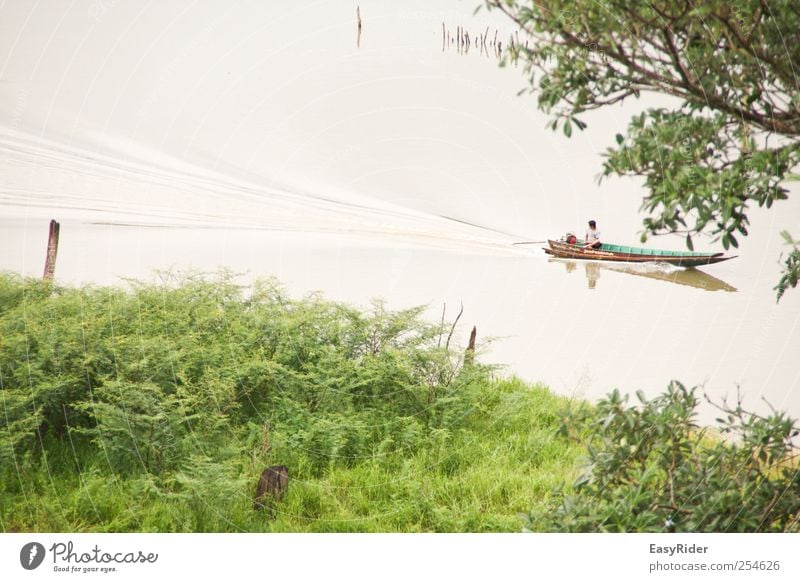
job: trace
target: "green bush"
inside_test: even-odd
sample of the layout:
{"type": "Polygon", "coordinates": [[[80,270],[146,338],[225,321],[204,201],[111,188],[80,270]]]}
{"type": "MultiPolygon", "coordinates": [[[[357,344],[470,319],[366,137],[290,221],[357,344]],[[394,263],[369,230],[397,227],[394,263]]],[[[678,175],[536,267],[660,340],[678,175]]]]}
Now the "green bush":
{"type": "Polygon", "coordinates": [[[575,438],[587,444],[588,458],[585,470],[577,480],[572,494],[564,496],[558,510],[551,514],[532,512],[527,519],[529,529],[576,532],[606,531],[621,532],[782,532],[798,530],[800,515],[800,473],[793,439],[798,435],[796,422],[777,411],[765,416],[748,413],[738,404],[734,407],[723,406],[717,431],[699,427],[695,420],[698,401],[695,391],[673,381],[664,394],[651,400],[638,393],[640,406],[628,406],[628,399],[615,391],[592,408],[581,408],[568,418],[564,428],[575,438]]]}
{"type": "Polygon", "coordinates": [[[129,282],[128,288],[66,287],[0,274],[0,526],[1,530],[109,531],[518,531],[518,513],[538,501],[544,484],[569,478],[577,448],[556,435],[561,399],[520,382],[492,379],[493,369],[474,362],[465,365],[463,348],[444,340],[451,328],[424,322],[421,308],[393,311],[377,300],[365,311],[325,300],[319,295],[290,300],[275,281],[259,281],[245,290],[227,273],[211,277],[165,275],[156,283],[129,282]],[[275,463],[290,467],[290,491],[273,513],[253,511],[253,495],[261,470],[275,463]]]}

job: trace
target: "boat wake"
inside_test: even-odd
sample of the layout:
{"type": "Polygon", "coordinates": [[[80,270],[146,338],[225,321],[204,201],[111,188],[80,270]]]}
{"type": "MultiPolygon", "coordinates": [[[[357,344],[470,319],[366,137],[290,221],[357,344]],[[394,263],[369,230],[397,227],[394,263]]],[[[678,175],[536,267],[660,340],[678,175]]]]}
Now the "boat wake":
{"type": "MultiPolygon", "coordinates": [[[[679,266],[667,263],[655,262],[647,262],[643,263],[633,263],[621,265],[617,268],[615,270],[641,274],[643,275],[652,274],[668,275],[685,271],[684,267],[679,266]]],[[[617,266],[613,266],[612,269],[617,266]]]]}
{"type": "Polygon", "coordinates": [[[344,234],[401,239],[416,244],[509,251],[509,235],[490,228],[407,208],[354,193],[325,188],[325,193],[295,184],[240,179],[127,143],[85,147],[49,140],[10,130],[0,131],[0,206],[4,207],[3,215],[11,215],[13,209],[25,216],[58,217],[93,223],[148,227],[254,229],[344,234]]]}
{"type": "Polygon", "coordinates": [[[724,281],[701,270],[693,268],[686,268],[665,263],[629,263],[605,261],[583,260],[578,261],[551,257],[548,262],[564,264],[568,272],[576,272],[579,264],[583,265],[590,288],[594,288],[602,271],[609,271],[671,283],[711,291],[737,292],[737,288],[724,281]]]}

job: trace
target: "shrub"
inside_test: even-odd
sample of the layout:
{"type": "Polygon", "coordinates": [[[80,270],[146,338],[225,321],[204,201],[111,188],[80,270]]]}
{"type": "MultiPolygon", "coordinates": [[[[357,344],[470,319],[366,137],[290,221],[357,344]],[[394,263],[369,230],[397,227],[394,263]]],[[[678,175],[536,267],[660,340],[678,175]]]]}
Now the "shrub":
{"type": "Polygon", "coordinates": [[[312,295],[298,300],[288,298],[274,281],[258,281],[247,293],[225,273],[215,277],[165,275],[155,285],[129,281],[129,288],[62,287],[0,274],[0,529],[79,531],[352,531],[514,531],[520,522],[516,514],[536,501],[538,493],[569,475],[577,448],[555,434],[561,399],[518,381],[494,380],[491,369],[474,361],[465,366],[463,348],[450,341],[451,325],[425,323],[421,308],[390,312],[381,301],[362,311],[312,295]],[[253,511],[253,496],[260,471],[274,463],[290,467],[290,491],[274,513],[253,511]]]}
{"type": "Polygon", "coordinates": [[[615,391],[592,408],[580,409],[567,418],[565,429],[573,437],[586,443],[588,458],[585,470],[575,483],[573,493],[562,497],[560,507],[553,515],[535,514],[528,515],[528,528],[572,532],[606,531],[623,532],[772,532],[797,531],[800,512],[800,475],[796,462],[796,448],[792,440],[798,433],[795,421],[778,412],[763,416],[745,412],[739,402],[735,407],[721,406],[723,414],[716,433],[698,426],[695,419],[698,400],[695,389],[689,389],[673,381],[665,393],[651,400],[638,392],[639,406],[628,406],[628,398],[615,391]]]}

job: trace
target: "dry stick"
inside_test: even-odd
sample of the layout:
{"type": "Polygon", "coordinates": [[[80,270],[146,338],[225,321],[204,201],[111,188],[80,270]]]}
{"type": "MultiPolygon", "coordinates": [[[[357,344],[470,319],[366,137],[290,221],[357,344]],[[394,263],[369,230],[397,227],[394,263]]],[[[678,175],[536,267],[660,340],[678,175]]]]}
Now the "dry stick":
{"type": "Polygon", "coordinates": [[[56,262],[60,229],[60,224],[54,220],[50,220],[49,233],[46,259],[43,276],[43,279],[48,280],[52,280],[53,279],[56,262]]]}
{"type": "Polygon", "coordinates": [[[440,331],[437,346],[437,348],[441,347],[441,341],[443,333],[444,327],[444,322],[446,310],[446,303],[447,302],[443,303],[443,309],[440,326],[440,331]]]}
{"type": "Polygon", "coordinates": [[[443,32],[442,39],[442,49],[443,53],[445,51],[446,33],[446,29],[444,21],[442,23],[442,34],[443,32]]]}
{"type": "Polygon", "coordinates": [[[453,334],[457,324],[464,311],[463,302],[461,302],[461,307],[459,312],[455,320],[452,325],[451,329],[446,342],[445,349],[447,351],[449,351],[449,345],[453,334]]]}
{"type": "Polygon", "coordinates": [[[360,6],[357,6],[357,31],[358,29],[357,36],[357,48],[360,48],[360,41],[362,29],[362,22],[360,12],[360,6]]]}
{"type": "Polygon", "coordinates": [[[767,518],[774,508],[775,505],[783,493],[780,491],[775,491],[774,495],[769,503],[762,513],[759,519],[759,525],[758,529],[760,530],[761,527],[765,522],[767,518]]]}

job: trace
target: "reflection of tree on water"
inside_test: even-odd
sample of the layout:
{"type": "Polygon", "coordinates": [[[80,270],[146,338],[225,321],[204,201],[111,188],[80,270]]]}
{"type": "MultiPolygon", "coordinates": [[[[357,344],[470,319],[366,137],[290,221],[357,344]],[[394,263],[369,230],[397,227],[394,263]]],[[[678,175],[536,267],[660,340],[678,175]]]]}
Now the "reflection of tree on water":
{"type": "MultiPolygon", "coordinates": [[[[685,269],[670,267],[664,267],[654,263],[636,264],[614,263],[603,263],[586,261],[584,264],[588,288],[594,289],[600,276],[601,269],[634,275],[693,287],[710,291],[737,292],[736,288],[725,282],[703,271],[692,268],[685,269]]],[[[574,272],[578,266],[576,261],[552,258],[548,262],[563,262],[568,273],[574,272]]]]}

